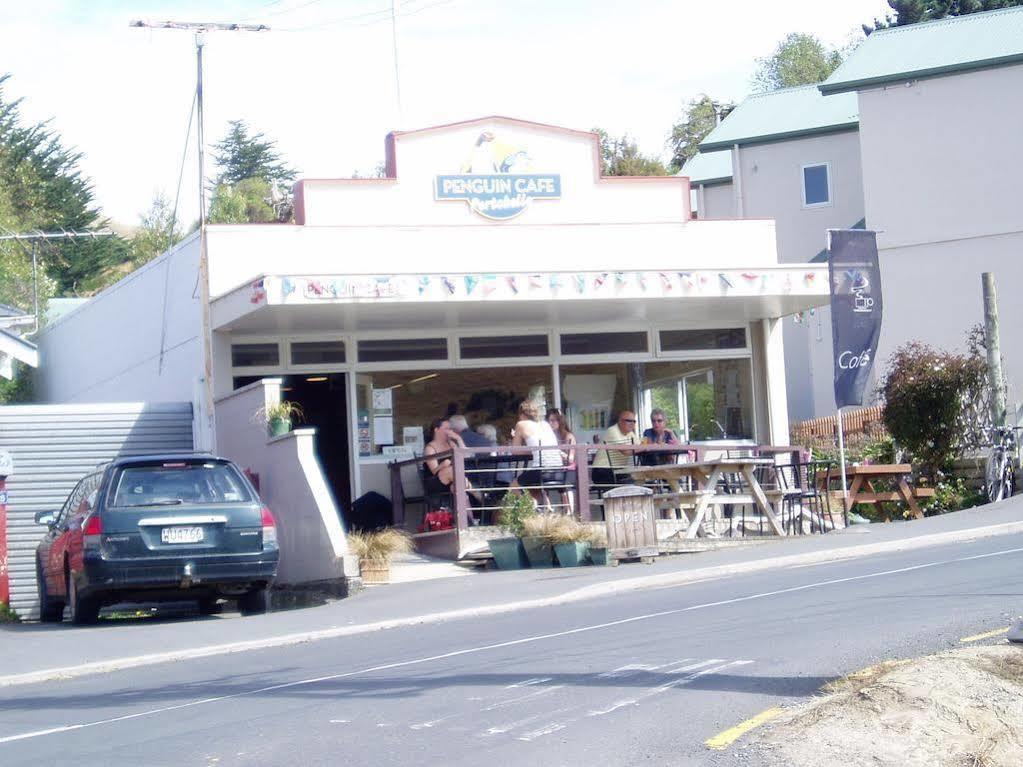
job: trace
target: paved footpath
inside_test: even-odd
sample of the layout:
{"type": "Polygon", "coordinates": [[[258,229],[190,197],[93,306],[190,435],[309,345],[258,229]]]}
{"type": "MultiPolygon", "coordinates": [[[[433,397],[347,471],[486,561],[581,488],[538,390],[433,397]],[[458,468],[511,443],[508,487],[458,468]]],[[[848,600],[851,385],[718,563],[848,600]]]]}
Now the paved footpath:
{"type": "Polygon", "coordinates": [[[322,606],[247,618],[223,617],[133,622],[78,628],[67,625],[27,624],[0,629],[0,686],[27,683],[194,658],[335,638],[406,626],[438,623],[463,618],[502,614],[546,605],[582,602],[640,590],[665,588],[700,581],[729,578],[775,569],[828,562],[962,542],[1023,532],[1023,496],[978,509],[908,522],[862,526],[824,536],[806,536],[744,548],[658,558],[654,565],[626,565],[616,568],[582,568],[481,573],[477,575],[372,588],[352,598],[322,606]]]}

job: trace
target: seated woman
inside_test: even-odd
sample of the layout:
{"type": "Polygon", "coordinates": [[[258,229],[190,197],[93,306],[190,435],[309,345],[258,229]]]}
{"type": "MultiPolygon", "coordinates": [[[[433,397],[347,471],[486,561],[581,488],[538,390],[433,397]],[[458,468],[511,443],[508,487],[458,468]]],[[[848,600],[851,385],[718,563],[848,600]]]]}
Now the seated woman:
{"type": "MultiPolygon", "coordinates": [[[[559,445],[577,445],[577,439],[572,431],[564,414],[559,409],[553,408],[547,411],[545,419],[554,432],[559,445]]],[[[576,451],[574,447],[561,450],[565,474],[565,483],[573,488],[577,482],[576,461],[576,451]]],[[[563,494],[569,509],[574,511],[574,495],[572,489],[566,489],[563,494]]]]}
{"type": "MultiPolygon", "coordinates": [[[[441,495],[453,492],[452,485],[454,478],[453,464],[450,456],[440,458],[427,458],[425,465],[428,473],[424,480],[424,489],[427,495],[441,495]]],[[[438,418],[431,423],[431,440],[424,446],[423,457],[445,453],[456,447],[465,447],[464,443],[459,435],[453,431],[447,418],[438,418]]],[[[467,478],[466,486],[471,498],[477,495],[467,478]]],[[[479,524],[470,511],[469,516],[470,524],[479,524]]]]}
{"type": "MultiPolygon", "coordinates": [[[[550,501],[542,486],[544,480],[564,483],[564,471],[552,472],[551,469],[561,469],[564,465],[563,457],[560,450],[548,449],[546,450],[534,450],[527,468],[516,479],[510,487],[527,487],[534,499],[550,508],[550,501]]],[[[555,448],[559,443],[549,423],[541,419],[539,404],[532,400],[524,400],[519,406],[519,419],[512,433],[512,446],[523,446],[555,448]]]]}
{"type": "MultiPolygon", "coordinates": [[[[642,444],[647,445],[678,445],[679,441],[675,434],[667,427],[667,415],[663,409],[653,409],[650,415],[653,428],[646,429],[643,433],[642,444]]],[[[656,451],[642,454],[640,459],[643,465],[656,465],[676,462],[676,455],[672,453],[656,451]]]]}

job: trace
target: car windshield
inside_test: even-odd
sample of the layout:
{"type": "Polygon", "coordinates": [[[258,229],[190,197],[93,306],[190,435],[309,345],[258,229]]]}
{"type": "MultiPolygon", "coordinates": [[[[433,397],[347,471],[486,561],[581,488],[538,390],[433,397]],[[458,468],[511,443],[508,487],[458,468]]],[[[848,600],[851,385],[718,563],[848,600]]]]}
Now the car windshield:
{"type": "Polygon", "coordinates": [[[125,467],[120,471],[116,481],[111,507],[161,506],[252,502],[251,494],[236,469],[228,464],[213,462],[168,462],[163,464],[125,467]]]}

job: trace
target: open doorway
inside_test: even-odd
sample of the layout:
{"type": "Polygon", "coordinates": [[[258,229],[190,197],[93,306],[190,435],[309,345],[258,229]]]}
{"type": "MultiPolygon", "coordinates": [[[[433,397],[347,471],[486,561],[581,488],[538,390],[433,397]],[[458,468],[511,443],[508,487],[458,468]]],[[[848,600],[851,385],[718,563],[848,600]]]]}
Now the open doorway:
{"type": "Polygon", "coordinates": [[[299,427],[316,427],[315,449],[328,486],[332,491],[340,513],[344,514],[351,508],[352,490],[350,470],[348,403],[345,373],[306,373],[299,375],[283,376],[282,398],[300,404],[305,417],[299,427]]]}
{"type": "Polygon", "coordinates": [[[666,413],[669,428],[684,442],[701,441],[721,436],[722,428],[718,422],[715,409],[714,370],[708,368],[694,371],[665,380],[648,382],[642,393],[643,417],[648,419],[650,411],[656,408],[666,413]]]}

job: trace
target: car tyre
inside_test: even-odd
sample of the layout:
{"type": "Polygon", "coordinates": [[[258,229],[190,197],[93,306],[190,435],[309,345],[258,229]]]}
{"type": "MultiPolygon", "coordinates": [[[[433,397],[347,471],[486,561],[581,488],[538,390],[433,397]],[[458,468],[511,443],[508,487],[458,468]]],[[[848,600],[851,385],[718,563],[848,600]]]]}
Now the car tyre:
{"type": "Polygon", "coordinates": [[[270,604],[270,593],[268,587],[262,587],[246,593],[238,598],[238,605],[239,611],[243,616],[263,614],[269,612],[270,604]]]}
{"type": "Polygon", "coordinates": [[[63,601],[57,600],[53,598],[49,595],[42,566],[37,558],[37,587],[40,609],[40,621],[46,623],[57,623],[62,622],[64,609],[65,605],[63,601]]]}
{"type": "Polygon", "coordinates": [[[198,605],[198,610],[200,615],[207,616],[216,615],[222,613],[223,609],[223,604],[219,601],[217,597],[207,597],[199,600],[198,605]]]}
{"type": "Polygon", "coordinates": [[[100,609],[100,602],[94,597],[84,597],[79,593],[74,579],[68,574],[67,579],[68,583],[67,590],[72,623],[76,625],[90,625],[97,622],[100,609]]]}

